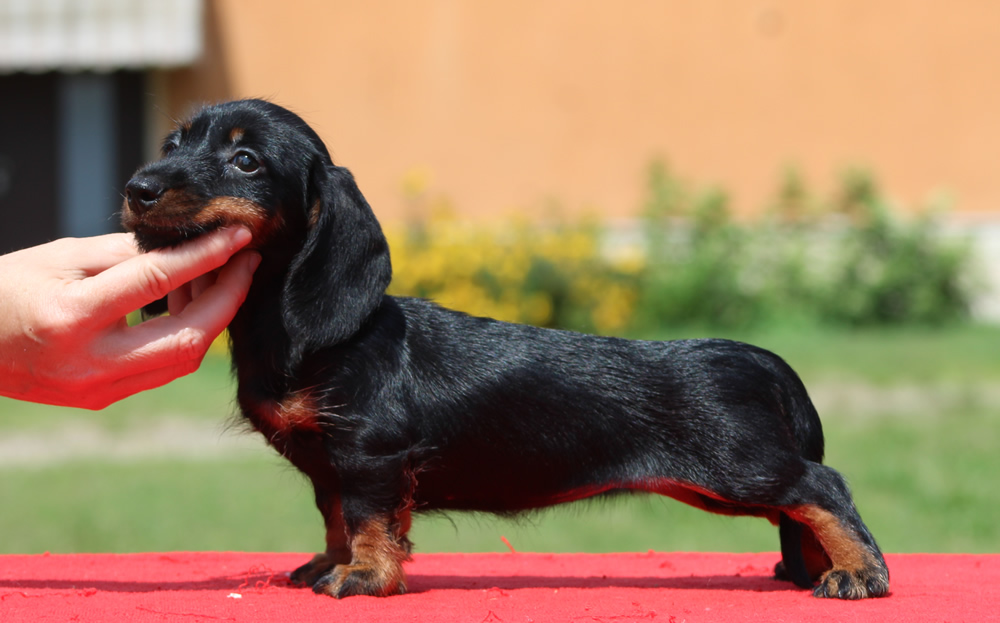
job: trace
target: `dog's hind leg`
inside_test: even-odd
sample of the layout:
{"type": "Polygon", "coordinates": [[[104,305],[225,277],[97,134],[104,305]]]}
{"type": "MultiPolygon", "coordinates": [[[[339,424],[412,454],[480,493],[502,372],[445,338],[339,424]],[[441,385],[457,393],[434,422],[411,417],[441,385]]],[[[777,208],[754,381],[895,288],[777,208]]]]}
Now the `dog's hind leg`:
{"type": "Polygon", "coordinates": [[[794,458],[801,471],[800,476],[791,481],[773,481],[762,487],[759,479],[740,479],[747,475],[736,471],[730,472],[727,479],[696,485],[669,485],[646,489],[670,496],[713,513],[760,516],[778,524],[782,543],[783,560],[775,569],[777,578],[790,580],[804,588],[813,588],[816,596],[849,599],[883,596],[888,593],[888,572],[882,553],[855,508],[845,481],[836,470],[818,463],[794,458]]]}
{"type": "Polygon", "coordinates": [[[781,513],[779,520],[779,530],[782,558],[775,568],[775,579],[790,581],[802,588],[812,588],[824,572],[832,567],[832,563],[817,539],[811,528],[794,520],[785,513],[781,513]]]}
{"type": "MultiPolygon", "coordinates": [[[[844,479],[836,470],[807,460],[805,473],[798,483],[784,496],[786,501],[779,509],[792,520],[804,525],[799,536],[804,547],[805,571],[813,577],[819,560],[810,541],[814,537],[830,562],[830,566],[819,575],[819,582],[814,591],[815,596],[857,599],[887,595],[889,588],[889,574],[883,556],[874,539],[857,512],[844,479]]],[[[795,530],[786,528],[782,538],[793,538],[795,530]]]]}

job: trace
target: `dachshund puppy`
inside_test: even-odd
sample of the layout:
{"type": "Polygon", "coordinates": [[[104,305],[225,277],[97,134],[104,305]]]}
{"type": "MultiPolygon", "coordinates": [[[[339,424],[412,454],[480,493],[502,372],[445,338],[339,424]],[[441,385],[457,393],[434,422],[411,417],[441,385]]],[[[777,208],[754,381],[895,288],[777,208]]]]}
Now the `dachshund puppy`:
{"type": "Polygon", "coordinates": [[[348,170],[335,165],[319,136],[299,116],[263,100],[243,100],[207,107],[165,139],[162,159],[141,168],[127,184],[122,220],[144,250],[170,246],[230,223],[248,226],[262,258],[249,294],[229,328],[240,410],[268,442],[311,480],[326,529],[326,549],[292,574],[293,580],[333,597],[397,594],[407,590],[402,566],[412,550],[407,536],[413,512],[448,510],[480,511],[505,515],[617,491],[653,492],[716,513],[765,517],[779,528],[782,559],[775,574],[823,597],[854,599],[886,595],[889,575],[879,548],[857,512],[843,477],[821,463],[824,447],[820,421],[801,381],[780,357],[749,345],[724,340],[634,341],[512,324],[444,309],[429,301],[385,295],[391,274],[389,249],[379,224],[348,170]]]}

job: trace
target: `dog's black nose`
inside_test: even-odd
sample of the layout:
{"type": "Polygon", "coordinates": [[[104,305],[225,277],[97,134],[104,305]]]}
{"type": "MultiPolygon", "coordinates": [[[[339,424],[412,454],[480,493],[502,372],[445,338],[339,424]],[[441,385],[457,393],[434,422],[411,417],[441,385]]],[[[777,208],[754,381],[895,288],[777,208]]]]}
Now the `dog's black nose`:
{"type": "Polygon", "coordinates": [[[155,205],[163,195],[166,189],[164,185],[157,179],[148,177],[134,177],[127,184],[125,190],[125,197],[131,211],[138,215],[145,213],[155,205]]]}

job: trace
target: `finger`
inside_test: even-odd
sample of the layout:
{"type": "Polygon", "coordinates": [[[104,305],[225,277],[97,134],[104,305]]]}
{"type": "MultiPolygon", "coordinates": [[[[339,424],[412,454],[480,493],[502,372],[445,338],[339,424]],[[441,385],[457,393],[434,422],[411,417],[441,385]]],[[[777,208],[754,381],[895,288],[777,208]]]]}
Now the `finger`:
{"type": "Polygon", "coordinates": [[[196,278],[171,292],[168,296],[168,310],[171,315],[177,315],[194,299],[201,295],[201,293],[213,284],[216,280],[218,275],[218,271],[212,271],[196,278]]]}
{"type": "Polygon", "coordinates": [[[117,233],[76,240],[73,251],[74,255],[72,259],[76,264],[78,269],[86,276],[95,275],[140,254],[132,234],[117,233]]]}
{"type": "Polygon", "coordinates": [[[219,270],[215,270],[198,277],[178,288],[168,295],[168,310],[171,315],[177,315],[194,299],[198,297],[217,280],[219,270]]]}
{"type": "Polygon", "coordinates": [[[218,277],[218,271],[212,271],[196,278],[190,282],[192,299],[198,298],[202,293],[215,283],[218,277]]]}
{"type": "Polygon", "coordinates": [[[177,315],[190,303],[194,296],[192,290],[191,281],[169,293],[167,297],[167,311],[172,315],[177,315]]]}
{"type": "Polygon", "coordinates": [[[197,298],[190,302],[176,314],[156,318],[130,328],[116,345],[111,357],[128,362],[134,373],[138,373],[185,364],[194,361],[200,361],[212,342],[230,322],[245,298],[250,285],[253,273],[260,261],[258,253],[245,251],[233,257],[220,272],[217,280],[197,298]]]}
{"type": "Polygon", "coordinates": [[[62,390],[46,392],[32,397],[31,401],[50,405],[97,410],[102,409],[118,401],[145,390],[162,386],[175,379],[195,371],[199,366],[199,362],[190,362],[185,364],[143,372],[96,386],[88,391],[69,393],[62,390]]]}
{"type": "Polygon", "coordinates": [[[77,396],[76,401],[72,398],[64,397],[60,404],[64,406],[70,406],[95,410],[100,410],[118,401],[140,392],[162,386],[177,378],[191,373],[198,369],[201,359],[172,366],[150,370],[116,380],[102,387],[101,391],[90,392],[77,396]]]}
{"type": "Polygon", "coordinates": [[[260,255],[252,251],[244,251],[237,254],[219,270],[216,279],[202,291],[193,295],[192,301],[176,317],[186,326],[198,328],[211,334],[213,339],[228,325],[245,299],[255,271],[261,260],[260,255]]]}
{"type": "Polygon", "coordinates": [[[20,251],[32,254],[32,262],[35,266],[44,265],[58,270],[60,276],[69,279],[81,279],[94,275],[131,258],[140,253],[131,234],[117,233],[83,238],[63,238],[20,251]]]}
{"type": "Polygon", "coordinates": [[[138,255],[111,267],[87,280],[80,282],[79,302],[81,314],[109,319],[124,315],[160,298],[196,277],[221,266],[240,249],[250,242],[251,236],[249,231],[241,227],[222,229],[174,248],[166,248],[138,255]]]}

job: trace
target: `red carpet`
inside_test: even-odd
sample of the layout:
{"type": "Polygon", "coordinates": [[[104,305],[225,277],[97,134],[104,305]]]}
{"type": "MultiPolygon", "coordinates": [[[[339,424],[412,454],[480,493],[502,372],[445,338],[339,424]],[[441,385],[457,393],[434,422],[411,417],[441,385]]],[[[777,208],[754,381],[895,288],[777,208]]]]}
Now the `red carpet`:
{"type": "Polygon", "coordinates": [[[407,565],[411,594],[387,598],[354,597],[339,601],[288,585],[283,574],[309,558],[304,554],[205,553],[0,556],[0,618],[1,622],[182,621],[194,623],[218,621],[331,621],[517,623],[552,621],[608,622],[651,621],[670,623],[713,621],[766,621],[843,622],[946,621],[950,623],[1000,621],[1000,555],[888,555],[893,593],[887,598],[854,602],[814,599],[809,593],[769,578],[778,554],[489,554],[485,555],[423,554],[407,565]]]}

